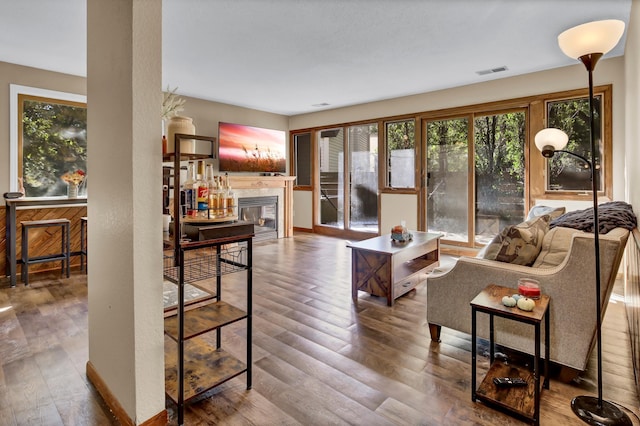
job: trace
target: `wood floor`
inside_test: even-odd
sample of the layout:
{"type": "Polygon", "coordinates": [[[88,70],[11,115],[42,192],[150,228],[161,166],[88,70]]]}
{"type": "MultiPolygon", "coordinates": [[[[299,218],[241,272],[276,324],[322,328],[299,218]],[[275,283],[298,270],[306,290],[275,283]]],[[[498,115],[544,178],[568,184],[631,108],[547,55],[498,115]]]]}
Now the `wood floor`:
{"type": "MultiPolygon", "coordinates": [[[[386,300],[361,293],[356,308],[350,298],[351,253],[343,240],[308,234],[298,234],[293,238],[254,244],[253,351],[253,389],[246,390],[246,375],[242,375],[208,392],[186,410],[186,425],[228,424],[233,425],[512,425],[524,423],[480,403],[470,402],[470,336],[443,328],[441,344],[430,342],[425,314],[426,284],[398,299],[393,307],[386,307],[386,300]]],[[[30,287],[7,288],[5,281],[0,291],[0,425],[107,425],[116,423],[84,375],[87,356],[87,293],[85,276],[77,272],[69,279],[34,280],[30,287]]],[[[640,423],[635,416],[638,410],[624,308],[620,299],[622,288],[618,284],[608,308],[603,327],[604,398],[627,408],[635,425],[640,423]]],[[[596,393],[595,358],[580,381],[566,385],[552,378],[550,390],[542,392],[541,425],[580,425],[569,407],[572,396],[596,393]]],[[[242,359],[245,353],[245,321],[224,328],[223,347],[242,359]]],[[[223,277],[223,298],[243,307],[244,272],[223,277]]],[[[484,355],[479,362],[479,376],[485,372],[489,362],[484,355]]],[[[171,425],[176,423],[175,408],[167,401],[171,425]]]]}

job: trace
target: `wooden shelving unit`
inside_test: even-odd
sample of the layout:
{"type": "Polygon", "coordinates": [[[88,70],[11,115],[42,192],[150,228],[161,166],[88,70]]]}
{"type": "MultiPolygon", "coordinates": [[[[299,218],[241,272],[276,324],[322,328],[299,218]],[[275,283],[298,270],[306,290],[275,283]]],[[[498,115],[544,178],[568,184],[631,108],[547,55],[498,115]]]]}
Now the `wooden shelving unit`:
{"type": "MultiPolygon", "coordinates": [[[[166,316],[164,321],[165,343],[165,394],[177,405],[178,425],[184,424],[184,407],[191,399],[239,375],[246,373],[247,389],[251,388],[252,342],[252,249],[253,229],[243,222],[225,224],[223,233],[216,233],[215,237],[201,241],[187,241],[180,238],[180,217],[176,214],[174,221],[176,231],[165,252],[164,267],[164,279],[175,283],[178,288],[178,303],[174,314],[166,316]],[[244,361],[221,348],[222,330],[225,326],[242,320],[246,321],[246,353],[244,361]],[[246,273],[246,306],[242,309],[223,301],[222,276],[243,271],[246,273]],[[215,279],[215,292],[208,303],[202,303],[185,310],[185,284],[195,285],[199,282],[215,279]]],[[[179,170],[179,158],[184,158],[179,151],[179,140],[183,138],[211,140],[210,138],[188,135],[176,134],[175,170],[179,170]]],[[[174,212],[180,212],[180,173],[174,173],[174,212]]]]}

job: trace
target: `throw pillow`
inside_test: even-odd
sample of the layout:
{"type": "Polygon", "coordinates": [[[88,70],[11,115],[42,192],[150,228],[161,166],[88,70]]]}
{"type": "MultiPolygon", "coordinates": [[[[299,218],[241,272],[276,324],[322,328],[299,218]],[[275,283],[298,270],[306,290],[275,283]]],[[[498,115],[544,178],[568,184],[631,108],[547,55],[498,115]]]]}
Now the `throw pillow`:
{"type": "Polygon", "coordinates": [[[533,264],[541,250],[543,238],[548,230],[550,217],[547,215],[543,215],[517,225],[509,226],[503,229],[501,233],[496,236],[489,245],[485,254],[484,258],[487,259],[528,266],[533,264]]]}
{"type": "Polygon", "coordinates": [[[548,215],[550,216],[550,220],[556,219],[565,213],[566,209],[565,207],[553,207],[541,205],[534,205],[530,210],[526,219],[527,221],[539,216],[548,215]]]}
{"type": "Polygon", "coordinates": [[[544,236],[540,253],[534,262],[533,267],[544,268],[550,268],[558,265],[563,262],[569,251],[574,234],[583,232],[575,229],[563,227],[554,227],[544,236]]]}

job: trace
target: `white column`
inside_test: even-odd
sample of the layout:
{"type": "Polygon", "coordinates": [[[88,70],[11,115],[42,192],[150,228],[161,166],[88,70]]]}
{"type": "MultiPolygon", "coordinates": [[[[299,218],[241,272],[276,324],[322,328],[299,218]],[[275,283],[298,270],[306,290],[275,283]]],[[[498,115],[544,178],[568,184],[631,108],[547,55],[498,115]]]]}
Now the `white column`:
{"type": "Polygon", "coordinates": [[[87,0],[87,76],[89,200],[88,204],[89,290],[89,362],[86,369],[95,371],[112,400],[106,398],[109,405],[117,404],[135,424],[139,424],[164,411],[163,311],[162,292],[161,138],[159,133],[161,101],[161,28],[162,2],[158,0],[87,0]]]}

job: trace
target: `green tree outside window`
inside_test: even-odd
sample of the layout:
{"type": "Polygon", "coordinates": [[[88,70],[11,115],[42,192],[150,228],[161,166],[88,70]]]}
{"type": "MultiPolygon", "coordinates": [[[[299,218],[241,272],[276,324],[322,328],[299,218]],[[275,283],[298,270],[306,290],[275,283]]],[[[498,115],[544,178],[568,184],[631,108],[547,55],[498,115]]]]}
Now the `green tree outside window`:
{"type": "MultiPolygon", "coordinates": [[[[87,145],[87,110],[85,104],[68,101],[24,95],[20,95],[18,99],[22,114],[20,136],[19,175],[22,176],[26,197],[62,196],[67,194],[67,185],[61,178],[64,174],[80,170],[86,173],[87,145]]],[[[86,179],[81,185],[81,194],[86,188],[86,179]]]]}

